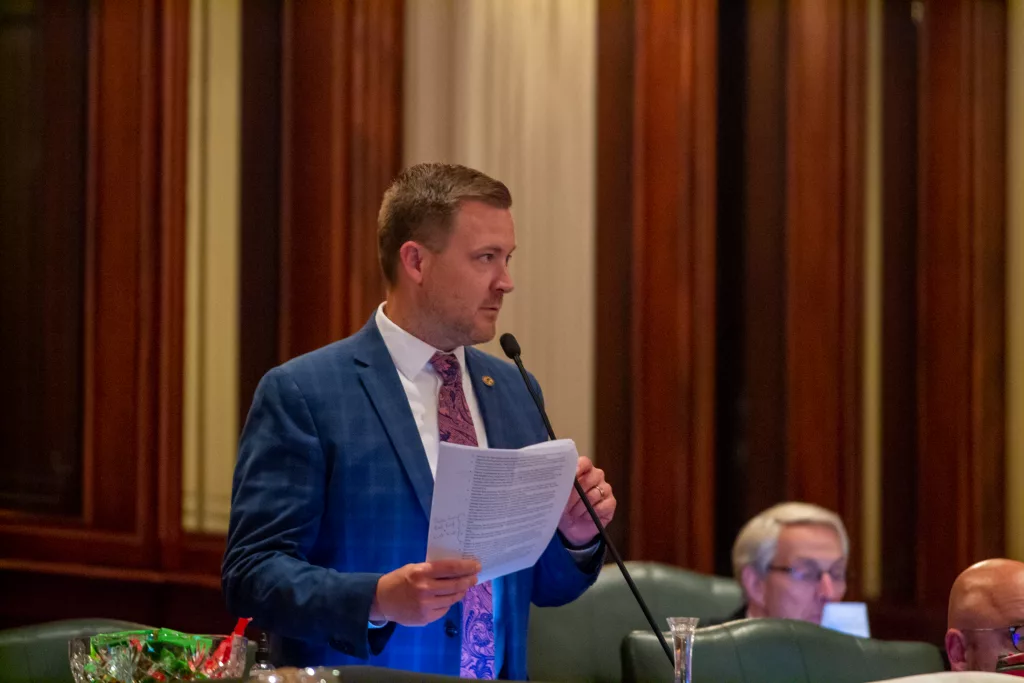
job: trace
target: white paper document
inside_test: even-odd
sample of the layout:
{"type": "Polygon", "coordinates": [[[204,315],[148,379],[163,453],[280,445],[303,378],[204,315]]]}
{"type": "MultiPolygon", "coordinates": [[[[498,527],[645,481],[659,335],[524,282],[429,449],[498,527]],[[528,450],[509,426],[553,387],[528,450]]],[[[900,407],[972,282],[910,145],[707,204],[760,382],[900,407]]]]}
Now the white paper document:
{"type": "Polygon", "coordinates": [[[870,637],[867,608],[865,603],[859,602],[838,602],[834,603],[826,603],[824,607],[821,626],[852,635],[866,638],[870,637]]]}
{"type": "Polygon", "coordinates": [[[553,536],[569,496],[576,470],[578,456],[575,444],[571,439],[545,442],[517,450],[489,449],[440,442],[431,512],[426,560],[477,558],[481,563],[480,582],[490,580],[534,565],[553,536]]]}

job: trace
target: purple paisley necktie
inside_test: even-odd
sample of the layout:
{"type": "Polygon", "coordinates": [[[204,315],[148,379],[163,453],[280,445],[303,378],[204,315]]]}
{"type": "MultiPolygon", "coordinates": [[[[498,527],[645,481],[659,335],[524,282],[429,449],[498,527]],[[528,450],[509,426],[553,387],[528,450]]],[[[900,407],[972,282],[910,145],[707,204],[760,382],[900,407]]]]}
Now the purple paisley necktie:
{"type": "MultiPolygon", "coordinates": [[[[483,679],[495,679],[495,652],[492,589],[491,581],[469,588],[463,601],[462,646],[460,676],[464,678],[483,679]]],[[[429,361],[442,379],[442,384],[438,398],[438,417],[439,439],[450,443],[474,446],[478,445],[474,426],[463,389],[460,366],[457,357],[451,354],[435,353],[429,361]]]]}

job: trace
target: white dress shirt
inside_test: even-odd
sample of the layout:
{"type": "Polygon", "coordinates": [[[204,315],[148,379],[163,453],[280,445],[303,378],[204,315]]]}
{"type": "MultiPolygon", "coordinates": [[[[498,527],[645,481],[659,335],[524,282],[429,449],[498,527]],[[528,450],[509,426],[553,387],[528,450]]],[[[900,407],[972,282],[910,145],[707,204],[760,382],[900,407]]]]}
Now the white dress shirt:
{"type": "MultiPolygon", "coordinates": [[[[438,415],[438,396],[443,381],[429,362],[431,357],[440,351],[401,328],[386,316],[383,302],[377,309],[375,321],[386,346],[395,364],[425,450],[431,473],[436,476],[439,444],[438,415]]],[[[473,422],[479,447],[486,448],[488,444],[484,423],[470,377],[466,369],[465,348],[460,346],[453,351],[459,362],[464,393],[473,422]]]]}

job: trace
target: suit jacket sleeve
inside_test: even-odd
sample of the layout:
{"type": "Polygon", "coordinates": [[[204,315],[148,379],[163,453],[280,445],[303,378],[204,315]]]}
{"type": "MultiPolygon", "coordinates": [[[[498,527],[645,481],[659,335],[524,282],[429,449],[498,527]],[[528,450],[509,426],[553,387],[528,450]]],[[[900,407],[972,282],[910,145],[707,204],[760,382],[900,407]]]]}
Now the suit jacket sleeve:
{"type": "Polygon", "coordinates": [[[317,539],[325,502],[326,462],[314,421],[299,387],[284,368],[274,368],[260,382],[242,435],[233,484],[230,526],[222,569],[222,585],[230,611],[239,616],[253,617],[258,626],[283,636],[328,643],[347,654],[362,658],[381,652],[394,629],[394,623],[380,629],[368,629],[369,612],[380,573],[343,573],[309,563],[308,555],[317,539]]]}
{"type": "MultiPolygon", "coordinates": [[[[592,558],[581,565],[568,551],[560,533],[557,531],[534,567],[534,577],[531,601],[538,606],[542,607],[563,605],[576,599],[596,581],[603,562],[606,550],[602,541],[592,558]]],[[[544,404],[543,393],[535,377],[529,373],[530,379],[542,405],[544,404]]],[[[546,430],[538,435],[538,442],[547,439],[546,430]]]]}
{"type": "Polygon", "coordinates": [[[573,601],[589,588],[597,578],[604,559],[605,549],[602,544],[592,558],[582,565],[569,553],[560,536],[557,532],[534,567],[533,593],[531,599],[534,604],[541,607],[558,606],[573,601]]]}

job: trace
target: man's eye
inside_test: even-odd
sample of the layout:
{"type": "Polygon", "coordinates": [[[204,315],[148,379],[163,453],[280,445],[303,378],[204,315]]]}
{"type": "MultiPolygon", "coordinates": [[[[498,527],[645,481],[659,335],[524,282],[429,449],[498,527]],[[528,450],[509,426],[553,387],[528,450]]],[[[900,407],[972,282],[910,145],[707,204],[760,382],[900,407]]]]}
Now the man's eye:
{"type": "Polygon", "coordinates": [[[488,263],[494,260],[494,255],[490,253],[486,253],[488,254],[483,254],[479,257],[483,262],[488,263]]]}
{"type": "Polygon", "coordinates": [[[817,567],[801,566],[794,567],[792,574],[793,577],[799,580],[809,580],[814,578],[818,575],[818,571],[817,567]]]}

